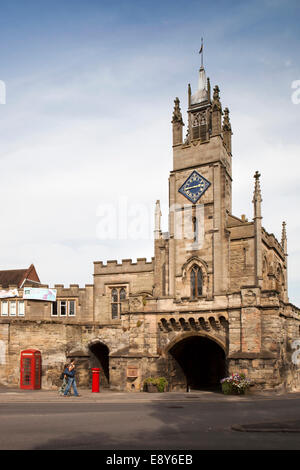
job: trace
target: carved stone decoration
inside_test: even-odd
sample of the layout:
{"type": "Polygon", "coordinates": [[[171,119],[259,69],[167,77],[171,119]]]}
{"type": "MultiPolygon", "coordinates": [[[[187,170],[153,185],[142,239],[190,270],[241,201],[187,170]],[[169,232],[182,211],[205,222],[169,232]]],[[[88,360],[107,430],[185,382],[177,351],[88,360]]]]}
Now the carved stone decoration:
{"type": "Polygon", "coordinates": [[[216,110],[220,111],[222,110],[222,106],[221,105],[219,93],[220,91],[218,86],[216,85],[214,88],[213,92],[213,96],[212,107],[213,111],[217,111],[216,110]]]}
{"type": "Polygon", "coordinates": [[[130,310],[133,311],[139,310],[142,306],[142,300],[139,298],[135,297],[135,298],[130,299],[129,303],[130,305],[130,310]]]}
{"type": "Polygon", "coordinates": [[[248,289],[246,293],[244,295],[244,299],[245,303],[249,305],[253,305],[256,301],[256,296],[255,292],[254,292],[250,289],[248,289]]]}
{"type": "Polygon", "coordinates": [[[172,120],[172,123],[179,123],[183,125],[184,125],[182,117],[181,110],[179,104],[180,106],[180,101],[178,97],[176,97],[176,99],[174,101],[174,108],[172,120]]]}

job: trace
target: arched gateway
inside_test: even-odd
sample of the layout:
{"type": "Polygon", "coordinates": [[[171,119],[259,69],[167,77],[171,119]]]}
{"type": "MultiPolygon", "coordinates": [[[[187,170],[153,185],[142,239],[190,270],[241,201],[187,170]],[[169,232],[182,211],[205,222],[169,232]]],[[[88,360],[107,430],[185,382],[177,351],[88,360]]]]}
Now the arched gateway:
{"type": "Polygon", "coordinates": [[[226,376],[226,359],[224,347],[208,336],[192,334],[190,335],[184,335],[169,344],[167,349],[168,369],[168,374],[171,390],[181,390],[186,389],[193,390],[215,390],[220,389],[220,380],[226,376]]]}
{"type": "Polygon", "coordinates": [[[90,358],[90,367],[92,368],[96,367],[101,369],[100,375],[102,387],[109,387],[109,348],[105,344],[98,340],[96,340],[89,344],[90,358]]]}

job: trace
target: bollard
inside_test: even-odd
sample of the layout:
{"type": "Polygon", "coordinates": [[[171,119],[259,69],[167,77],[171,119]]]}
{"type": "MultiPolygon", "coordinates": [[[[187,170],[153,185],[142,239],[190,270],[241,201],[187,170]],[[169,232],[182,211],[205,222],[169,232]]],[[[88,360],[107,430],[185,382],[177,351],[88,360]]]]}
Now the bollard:
{"type": "Polygon", "coordinates": [[[100,390],[100,368],[92,368],[92,392],[99,392],[100,390]]]}

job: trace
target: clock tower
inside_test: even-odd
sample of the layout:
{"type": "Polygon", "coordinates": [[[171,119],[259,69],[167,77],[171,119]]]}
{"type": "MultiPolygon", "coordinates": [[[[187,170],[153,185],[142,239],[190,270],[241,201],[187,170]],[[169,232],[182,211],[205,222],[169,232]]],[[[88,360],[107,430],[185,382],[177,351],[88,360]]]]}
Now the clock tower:
{"type": "Polygon", "coordinates": [[[172,122],[173,134],[173,169],[170,173],[169,182],[169,232],[156,237],[155,259],[163,257],[164,270],[168,269],[161,281],[161,291],[179,301],[185,298],[202,297],[211,299],[216,295],[228,292],[229,274],[229,233],[226,227],[227,216],[231,211],[231,202],[232,198],[231,187],[232,181],[231,128],[228,108],[222,109],[219,86],[215,86],[211,97],[210,82],[206,75],[203,65],[200,66],[197,90],[193,93],[190,85],[188,85],[187,137],[183,138],[183,128],[184,124],[181,112],[179,99],[175,98],[172,122]],[[194,265],[197,271],[195,275],[198,286],[191,287],[189,276],[194,265]]]}

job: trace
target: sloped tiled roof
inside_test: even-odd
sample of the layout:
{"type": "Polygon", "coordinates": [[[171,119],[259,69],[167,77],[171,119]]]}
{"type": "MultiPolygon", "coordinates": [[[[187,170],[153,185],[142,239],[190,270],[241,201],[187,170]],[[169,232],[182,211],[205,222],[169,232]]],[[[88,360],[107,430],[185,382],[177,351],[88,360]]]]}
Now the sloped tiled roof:
{"type": "Polygon", "coordinates": [[[40,281],[33,264],[29,268],[25,269],[9,270],[0,270],[0,285],[2,285],[2,288],[6,288],[10,285],[15,285],[20,288],[22,284],[26,279],[39,283],[40,281]]]}

